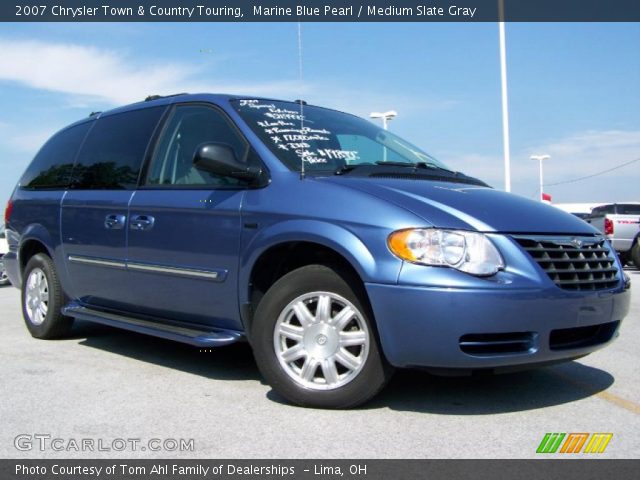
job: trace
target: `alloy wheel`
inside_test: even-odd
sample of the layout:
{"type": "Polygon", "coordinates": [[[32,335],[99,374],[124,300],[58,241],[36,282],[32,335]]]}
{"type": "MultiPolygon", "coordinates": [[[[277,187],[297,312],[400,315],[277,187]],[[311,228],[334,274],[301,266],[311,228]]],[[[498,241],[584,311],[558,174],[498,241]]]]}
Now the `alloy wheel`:
{"type": "Polygon", "coordinates": [[[44,321],[48,312],[49,300],[49,289],[47,279],[43,270],[39,268],[35,268],[30,272],[26,282],[25,309],[30,322],[35,325],[41,325],[44,321]]]}
{"type": "Polygon", "coordinates": [[[297,297],[285,307],[277,319],[274,331],[274,347],[279,362],[284,371],[297,383],[307,388],[318,390],[331,390],[339,388],[352,381],[362,370],[367,358],[372,337],[362,315],[352,303],[339,295],[328,292],[312,292],[297,297]]]}

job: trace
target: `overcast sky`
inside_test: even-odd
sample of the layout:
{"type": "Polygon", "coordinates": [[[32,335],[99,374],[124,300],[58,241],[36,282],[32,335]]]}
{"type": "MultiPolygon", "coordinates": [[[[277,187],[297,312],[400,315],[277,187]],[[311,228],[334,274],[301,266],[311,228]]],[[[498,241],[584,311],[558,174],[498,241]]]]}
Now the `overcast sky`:
{"type": "MultiPolygon", "coordinates": [[[[456,169],[481,178],[498,188],[504,187],[498,37],[498,24],[417,24],[303,24],[303,82],[298,79],[297,30],[296,23],[88,24],[4,24],[0,36],[0,200],[4,203],[30,159],[50,134],[95,110],[104,110],[143,99],[146,95],[185,92],[233,93],[297,99],[366,116],[369,112],[395,109],[399,114],[389,128],[456,169]]],[[[583,24],[511,23],[506,25],[510,113],[513,192],[536,199],[538,180],[537,164],[529,159],[530,154],[549,154],[552,158],[545,165],[545,184],[565,182],[640,158],[640,24],[583,24]]],[[[601,176],[545,188],[555,202],[640,201],[640,161],[601,176]]]]}

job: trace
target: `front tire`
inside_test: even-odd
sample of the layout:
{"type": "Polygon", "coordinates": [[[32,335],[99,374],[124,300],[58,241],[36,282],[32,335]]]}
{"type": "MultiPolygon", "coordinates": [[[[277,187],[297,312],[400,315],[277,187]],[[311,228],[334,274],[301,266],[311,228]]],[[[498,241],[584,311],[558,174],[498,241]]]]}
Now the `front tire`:
{"type": "Polygon", "coordinates": [[[391,377],[393,371],[382,355],[370,312],[364,294],[349,285],[360,285],[359,281],[325,266],[311,265],[294,270],[281,278],[267,291],[257,308],[251,331],[250,338],[256,360],[261,373],[276,392],[291,402],[303,406],[326,408],[350,408],[366,402],[380,391],[391,377]]]}
{"type": "Polygon", "coordinates": [[[21,298],[23,316],[27,328],[33,337],[43,339],[50,339],[62,337],[69,333],[74,320],[61,314],[61,310],[63,306],[64,296],[53,262],[49,256],[39,253],[30,258],[24,270],[21,298]]]}

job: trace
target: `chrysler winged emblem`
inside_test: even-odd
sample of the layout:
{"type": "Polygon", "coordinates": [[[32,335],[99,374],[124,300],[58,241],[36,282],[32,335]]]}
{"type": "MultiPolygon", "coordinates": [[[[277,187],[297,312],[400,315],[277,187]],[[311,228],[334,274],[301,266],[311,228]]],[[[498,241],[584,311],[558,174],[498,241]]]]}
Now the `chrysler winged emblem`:
{"type": "Polygon", "coordinates": [[[580,239],[576,237],[574,237],[571,239],[571,243],[575,248],[579,248],[582,247],[583,243],[584,242],[580,239]]]}

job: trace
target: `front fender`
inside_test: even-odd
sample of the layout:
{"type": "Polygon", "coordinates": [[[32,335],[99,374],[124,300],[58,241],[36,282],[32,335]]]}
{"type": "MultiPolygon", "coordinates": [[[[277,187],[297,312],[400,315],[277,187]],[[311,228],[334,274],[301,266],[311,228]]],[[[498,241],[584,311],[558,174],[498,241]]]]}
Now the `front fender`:
{"type": "MultiPolygon", "coordinates": [[[[396,283],[402,263],[383,247],[386,255],[378,255],[368,247],[360,236],[348,229],[325,221],[304,219],[298,219],[279,222],[265,228],[252,237],[248,243],[242,247],[240,260],[239,289],[241,305],[249,301],[249,284],[251,273],[256,262],[265,251],[280,244],[291,242],[309,242],[318,244],[333,250],[346,259],[365,282],[396,283]]],[[[381,233],[380,238],[386,238],[386,234],[381,233]]]]}

